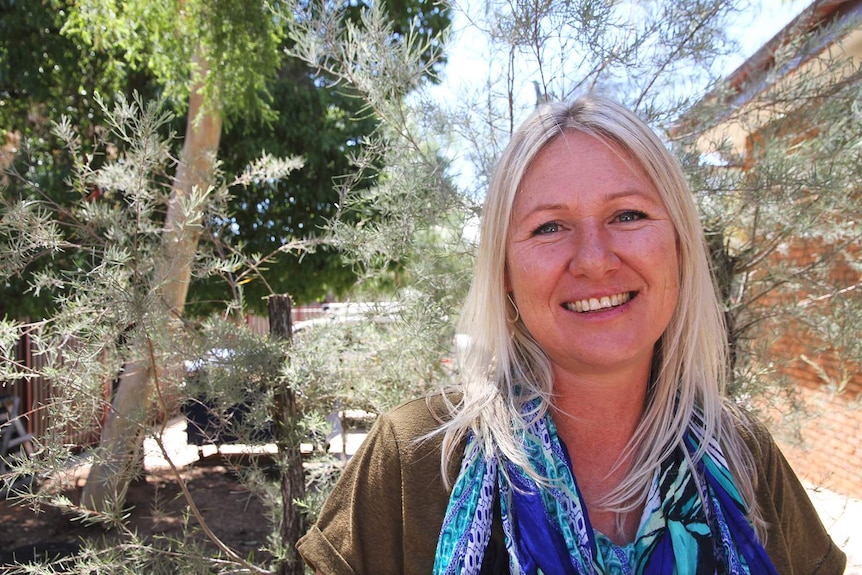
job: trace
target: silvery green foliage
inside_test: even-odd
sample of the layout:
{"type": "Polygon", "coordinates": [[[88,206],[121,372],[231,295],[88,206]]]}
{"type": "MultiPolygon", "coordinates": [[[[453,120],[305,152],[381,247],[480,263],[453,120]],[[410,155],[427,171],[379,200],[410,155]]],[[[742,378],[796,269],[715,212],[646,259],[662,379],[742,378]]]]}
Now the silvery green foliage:
{"type": "MultiPolygon", "coordinates": [[[[149,275],[158,250],[161,209],[167,198],[166,171],[171,161],[168,140],[160,134],[172,117],[158,109],[158,105],[118,99],[111,113],[115,143],[104,142],[98,152],[79,150],[78,139],[71,126],[62,121],[54,131],[67,144],[74,170],[68,186],[77,199],[69,208],[48,201],[20,201],[6,196],[1,230],[4,257],[3,274],[12,274],[36,258],[63,258],[67,265],[50,267],[35,275],[30,288],[35,295],[43,291],[54,294],[55,314],[44,320],[17,328],[27,332],[45,361],[44,376],[49,377],[71,412],[72,420],[88,426],[103,407],[100,389],[118,371],[124,341],[130,340],[131,332],[142,330],[158,333],[166,319],[149,312],[157,307],[149,275]],[[93,201],[95,195],[103,196],[101,201],[93,201]]],[[[6,369],[16,370],[13,363],[4,363],[6,369]]]]}
{"type": "Polygon", "coordinates": [[[427,110],[421,98],[436,60],[426,56],[429,43],[420,30],[410,29],[398,43],[380,4],[363,12],[362,21],[355,23],[343,18],[341,12],[348,4],[331,3],[323,7],[313,4],[297,4],[286,8],[297,17],[289,19],[288,30],[295,42],[291,53],[332,78],[332,82],[366,102],[367,111],[380,119],[379,129],[364,144],[363,150],[353,157],[355,171],[338,184],[340,214],[330,222],[331,241],[346,252],[348,261],[361,267],[376,268],[402,259],[410,250],[416,233],[433,226],[461,207],[462,198],[448,179],[447,166],[435,143],[438,134],[431,129],[425,116],[427,110]],[[347,224],[339,217],[346,212],[379,216],[374,222],[361,220],[358,225],[347,224]],[[376,184],[368,191],[354,186],[359,180],[377,176],[376,184]]]}
{"type": "Polygon", "coordinates": [[[298,335],[290,378],[306,397],[319,397],[327,391],[315,382],[340,382],[339,399],[376,412],[448,382],[447,356],[451,348],[458,308],[468,282],[473,240],[464,233],[476,206],[453,184],[440,143],[441,118],[427,99],[427,77],[435,64],[435,56],[427,57],[428,37],[413,27],[397,42],[380,3],[365,11],[359,24],[340,16],[347,3],[291,5],[288,31],[295,43],[291,53],[319,69],[339,87],[363,99],[369,112],[379,118],[379,127],[353,161],[356,170],[338,183],[340,213],[327,224],[328,241],[344,254],[345,262],[359,270],[361,279],[355,293],[358,298],[384,300],[389,303],[364,312],[364,319],[336,322],[298,335]],[[316,345],[333,350],[325,364],[320,365],[316,345]],[[371,176],[376,183],[369,188],[354,185],[371,176]],[[358,225],[342,217],[346,214],[358,217],[358,225]]]}
{"type": "Polygon", "coordinates": [[[728,107],[728,94],[718,91],[689,112],[678,125],[675,141],[694,190],[709,237],[721,291],[726,303],[735,362],[732,393],[743,396],[763,395],[765,384],[791,395],[796,385],[784,368],[807,364],[831,392],[839,393],[862,374],[862,347],[857,336],[862,313],[860,250],[862,201],[857,189],[862,173],[862,117],[858,105],[861,89],[859,64],[836,50],[820,53],[820,49],[848,31],[832,24],[810,34],[790,32],[791,41],[776,52],[772,75],[764,79],[763,88],[740,106],[728,107]],[[742,151],[717,126],[732,126],[749,136],[742,151]],[[797,346],[775,347],[776,342],[797,346]]]}
{"type": "MultiPolygon", "coordinates": [[[[155,372],[155,395],[133,415],[142,433],[163,450],[165,425],[185,401],[212,400],[216,420],[232,405],[253,399],[249,416],[229,431],[243,439],[272,426],[271,397],[280,381],[279,370],[285,355],[285,344],[240,328],[229,317],[196,325],[192,321],[179,322],[160,301],[158,271],[166,254],[162,235],[175,165],[169,115],[158,103],[118,97],[114,103],[102,102],[110,124],[96,150],[82,150],[72,125],[61,121],[55,132],[66,144],[74,170],[67,186],[77,200],[62,206],[48,201],[19,201],[5,195],[0,228],[0,270],[6,278],[38,258],[54,258],[58,263],[35,275],[30,290],[54,294],[54,312],[47,318],[27,323],[4,319],[0,326],[0,380],[9,381],[37,378],[50,389],[49,399],[37,406],[51,427],[36,439],[36,455],[18,461],[7,483],[41,488],[18,492],[19,505],[54,505],[86,521],[106,523],[115,529],[116,541],[82,552],[73,562],[33,568],[33,572],[93,572],[108,564],[111,572],[155,572],[209,573],[240,570],[264,572],[222,548],[219,554],[203,550],[198,543],[209,536],[204,525],[186,531],[181,542],[159,537],[144,543],[125,527],[125,511],[94,513],[63,497],[64,480],[81,461],[72,451],[69,437],[95,429],[111,402],[104,392],[131,361],[142,361],[155,372]],[[35,369],[19,364],[14,357],[14,344],[25,333],[31,340],[38,359],[35,369]],[[217,349],[231,349],[229,365],[205,365],[207,377],[192,377],[217,349]],[[14,481],[34,477],[34,483],[14,481]]],[[[199,248],[193,272],[198,276],[228,272],[241,273],[247,262],[239,250],[217,243],[220,227],[231,222],[225,208],[230,188],[257,179],[276,179],[301,166],[301,161],[264,157],[232,181],[217,173],[211,189],[194,191],[180,206],[208,240],[199,248]]]]}
{"type": "Polygon", "coordinates": [[[536,105],[548,100],[567,100],[588,92],[599,92],[625,104],[662,132],[720,78],[722,62],[737,49],[726,33],[729,21],[748,4],[745,0],[730,2],[719,0],[624,2],[608,0],[553,0],[541,3],[497,0],[483,3],[454,3],[460,13],[462,44],[467,46],[472,57],[469,76],[461,83],[459,91],[445,105],[462,142],[458,155],[475,176],[466,184],[471,192],[480,193],[512,131],[536,105]]]}

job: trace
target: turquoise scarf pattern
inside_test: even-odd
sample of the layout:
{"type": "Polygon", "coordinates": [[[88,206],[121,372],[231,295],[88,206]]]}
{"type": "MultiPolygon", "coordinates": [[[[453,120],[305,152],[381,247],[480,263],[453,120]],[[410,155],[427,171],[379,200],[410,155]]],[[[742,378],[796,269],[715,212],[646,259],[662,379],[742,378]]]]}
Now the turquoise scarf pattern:
{"type": "MultiPolygon", "coordinates": [[[[746,510],[719,446],[714,442],[707,445],[704,456],[693,469],[681,448],[662,464],[650,490],[638,535],[633,545],[633,559],[592,530],[585,505],[578,490],[567,451],[558,436],[550,413],[531,422],[521,435],[521,442],[534,469],[545,480],[539,485],[528,473],[496,454],[486,455],[472,434],[468,439],[460,472],[453,489],[438,542],[434,575],[480,575],[484,554],[489,541],[494,508],[499,501],[510,573],[527,575],[556,574],[599,575],[622,573],[642,575],[725,575],[776,574],[775,570],[746,518],[746,510]]],[[[696,416],[686,437],[686,449],[693,454],[698,448],[704,432],[696,416]]]]}

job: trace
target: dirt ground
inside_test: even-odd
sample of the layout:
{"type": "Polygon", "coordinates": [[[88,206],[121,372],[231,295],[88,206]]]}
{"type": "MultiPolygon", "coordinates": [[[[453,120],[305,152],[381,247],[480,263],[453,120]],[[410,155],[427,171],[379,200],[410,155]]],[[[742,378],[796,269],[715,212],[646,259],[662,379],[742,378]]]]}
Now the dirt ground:
{"type": "MultiPolygon", "coordinates": [[[[251,553],[258,559],[265,558],[259,550],[272,530],[262,502],[245,488],[228,468],[220,463],[203,460],[197,464],[184,467],[182,473],[196,503],[209,525],[220,539],[245,558],[251,553]]],[[[0,573],[3,566],[27,561],[33,554],[34,547],[38,553],[62,553],[74,550],[81,538],[100,538],[106,535],[105,529],[99,526],[86,526],[54,508],[45,508],[38,513],[0,498],[0,573]]],[[[132,508],[128,526],[146,539],[155,534],[180,536],[185,503],[176,480],[167,469],[147,470],[147,475],[131,484],[126,501],[132,508]]],[[[72,500],[77,500],[81,488],[74,486],[65,492],[72,500]]]]}
{"type": "MultiPolygon", "coordinates": [[[[209,526],[221,540],[242,557],[253,556],[256,563],[265,563],[270,557],[260,551],[273,529],[264,503],[241,483],[231,469],[248,465],[250,456],[264,469],[275,452],[275,446],[194,446],[187,443],[185,418],[178,418],[168,423],[161,431],[167,454],[180,470],[195,502],[209,526]]],[[[106,536],[105,530],[98,526],[86,526],[54,508],[43,508],[39,514],[25,507],[12,505],[0,495],[0,573],[4,573],[4,565],[26,563],[35,550],[41,555],[70,554],[82,538],[101,538],[106,536]]],[[[151,438],[144,441],[144,477],[130,484],[126,502],[131,508],[129,527],[145,539],[157,535],[170,537],[182,534],[182,520],[186,504],[178,484],[160,450],[151,438]]],[[[330,451],[335,457],[348,458],[354,453],[365,437],[365,427],[355,422],[362,420],[361,415],[346,411],[350,425],[345,435],[330,438],[330,451]]],[[[73,501],[78,502],[86,474],[86,469],[72,472],[73,477],[64,481],[72,487],[63,492],[73,501]]]]}

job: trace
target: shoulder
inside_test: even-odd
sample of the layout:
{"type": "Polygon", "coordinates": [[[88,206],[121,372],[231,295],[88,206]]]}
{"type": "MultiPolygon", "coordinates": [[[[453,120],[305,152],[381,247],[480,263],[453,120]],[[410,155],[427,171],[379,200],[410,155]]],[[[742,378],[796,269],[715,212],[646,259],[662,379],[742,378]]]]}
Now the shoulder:
{"type": "Polygon", "coordinates": [[[734,430],[749,449],[760,470],[760,464],[768,463],[778,449],[770,432],[764,423],[751,412],[744,408],[735,404],[727,404],[727,411],[732,419],[734,430]]]}
{"type": "MultiPolygon", "coordinates": [[[[737,405],[728,405],[728,412],[733,421],[733,428],[738,437],[751,454],[753,467],[751,471],[758,504],[766,515],[765,519],[769,520],[769,516],[772,511],[780,512],[781,508],[777,501],[789,490],[805,495],[804,489],[789,464],[785,459],[768,428],[755,414],[737,405]]],[[[772,516],[770,523],[774,523],[777,518],[772,516]]]]}
{"type": "Polygon", "coordinates": [[[829,575],[842,573],[844,568],[844,555],[832,540],[822,523],[804,487],[787,461],[766,426],[754,414],[735,406],[730,408],[736,431],[751,453],[754,465],[755,496],[763,518],[767,525],[766,549],[777,569],[781,574],[815,573],[829,575]]]}
{"type": "MultiPolygon", "coordinates": [[[[421,468],[428,472],[435,471],[434,475],[439,475],[443,435],[441,427],[449,418],[452,396],[445,396],[439,393],[405,402],[378,417],[366,441],[369,449],[386,451],[390,456],[399,458],[399,467],[413,470],[421,468]]],[[[457,464],[454,469],[457,476],[457,464]]]]}
{"type": "Polygon", "coordinates": [[[378,416],[366,439],[349,462],[322,509],[316,524],[298,544],[299,551],[307,562],[326,573],[415,575],[432,572],[437,539],[449,499],[441,474],[441,434],[436,433],[448,411],[446,398],[437,395],[406,402],[378,416]]]}
{"type": "Polygon", "coordinates": [[[419,437],[435,432],[448,418],[449,414],[447,397],[438,393],[426,397],[409,400],[401,404],[379,416],[378,421],[390,427],[400,435],[419,437]]]}
{"type": "MultiPolygon", "coordinates": [[[[379,415],[353,459],[358,462],[346,470],[361,464],[363,473],[367,473],[369,467],[381,469],[406,487],[410,481],[417,480],[427,482],[431,476],[440,481],[442,460],[443,426],[449,417],[452,396],[445,396],[439,393],[405,402],[379,415]]],[[[456,476],[460,463],[460,454],[455,454],[456,461],[447,461],[447,472],[452,480],[456,476]]]]}

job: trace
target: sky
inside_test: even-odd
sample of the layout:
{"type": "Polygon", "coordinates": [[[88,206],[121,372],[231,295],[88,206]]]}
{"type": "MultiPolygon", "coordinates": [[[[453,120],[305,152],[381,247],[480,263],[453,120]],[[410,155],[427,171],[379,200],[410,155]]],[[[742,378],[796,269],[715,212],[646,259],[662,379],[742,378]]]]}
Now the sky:
{"type": "MultiPolygon", "coordinates": [[[[447,63],[441,74],[441,83],[430,90],[430,96],[444,105],[457,108],[469,94],[475,93],[478,83],[484,82],[488,72],[488,57],[484,36],[471,26],[463,10],[456,5],[466,6],[468,10],[480,11],[484,5],[484,0],[452,0],[456,4],[452,29],[453,33],[447,52],[447,63]]],[[[741,51],[737,57],[727,59],[719,68],[725,76],[730,74],[810,4],[814,0],[750,0],[750,8],[739,15],[728,31],[729,35],[738,42],[741,51]]],[[[474,193],[481,192],[482,184],[465,152],[470,147],[456,137],[448,144],[449,150],[442,152],[451,158],[456,181],[463,190],[474,193]]],[[[535,96],[531,82],[522,82],[523,86],[515,87],[520,90],[516,98],[516,107],[529,111],[534,106],[535,96]]]]}
{"type": "MultiPolygon", "coordinates": [[[[807,6],[814,0],[751,0],[751,9],[741,13],[729,32],[740,43],[741,53],[738,58],[728,60],[725,74],[729,74],[734,70],[784,27],[807,6]]],[[[460,89],[484,76],[486,68],[483,43],[477,41],[477,35],[471,28],[462,11],[457,9],[453,26],[454,33],[448,54],[448,64],[443,71],[441,85],[437,91],[441,97],[459,93],[460,89]]],[[[483,0],[462,0],[466,6],[483,0]]]]}
{"type": "MultiPolygon", "coordinates": [[[[742,51],[746,58],[754,53],[785,26],[806,7],[814,2],[812,0],[753,0],[754,7],[750,16],[746,14],[741,17],[733,30],[733,34],[742,47],[742,51]]],[[[745,58],[741,58],[727,73],[731,73],[745,58]]]]}

